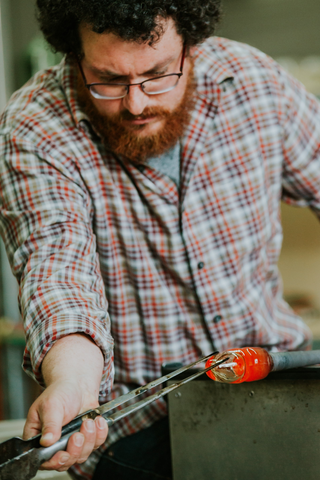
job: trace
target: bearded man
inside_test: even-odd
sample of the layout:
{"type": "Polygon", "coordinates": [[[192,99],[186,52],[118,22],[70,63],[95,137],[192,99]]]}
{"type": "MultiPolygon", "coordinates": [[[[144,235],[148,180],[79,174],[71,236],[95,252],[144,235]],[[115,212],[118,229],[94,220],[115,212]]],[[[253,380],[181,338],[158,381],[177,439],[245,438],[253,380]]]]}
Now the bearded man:
{"type": "MultiPolygon", "coordinates": [[[[26,333],[24,369],[46,388],[30,409],[25,428],[25,439],[42,432],[42,445],[49,446],[59,439],[62,426],[84,411],[158,377],[164,362],[181,362],[185,365],[215,350],[258,345],[275,350],[297,350],[310,346],[310,332],[283,300],[277,262],[281,247],[280,200],[311,207],[319,215],[320,203],[320,104],[268,57],[251,47],[212,36],[221,11],[217,0],[134,0],[130,2],[103,0],[37,0],[41,30],[54,49],[65,54],[62,64],[40,73],[13,95],[1,119],[0,166],[1,230],[11,264],[20,286],[19,300],[26,333]]],[[[104,419],[85,420],[80,431],[70,438],[66,452],[58,452],[43,468],[62,471],[68,469],[74,478],[149,479],[171,478],[170,452],[165,402],[162,398],[107,430],[104,419]]]]}

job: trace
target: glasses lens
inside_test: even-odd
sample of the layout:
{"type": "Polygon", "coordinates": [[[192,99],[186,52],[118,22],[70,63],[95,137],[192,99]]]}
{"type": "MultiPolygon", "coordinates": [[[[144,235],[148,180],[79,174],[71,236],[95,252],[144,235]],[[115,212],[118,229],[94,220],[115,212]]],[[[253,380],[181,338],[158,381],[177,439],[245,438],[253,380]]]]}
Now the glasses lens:
{"type": "Polygon", "coordinates": [[[127,93],[127,87],[122,85],[115,85],[109,84],[107,85],[94,85],[90,86],[90,91],[93,96],[94,97],[98,99],[114,99],[123,98],[127,93]]]}
{"type": "Polygon", "coordinates": [[[144,92],[151,95],[163,93],[167,92],[175,88],[178,83],[179,79],[179,75],[169,75],[145,81],[142,86],[144,92]]]}
{"type": "MultiPolygon", "coordinates": [[[[174,74],[147,80],[142,83],[142,88],[145,93],[151,95],[159,94],[167,92],[175,88],[178,83],[180,77],[178,74],[174,74]]],[[[111,84],[96,84],[90,86],[90,91],[93,96],[98,99],[117,99],[125,97],[127,93],[127,85],[111,84]]]]}

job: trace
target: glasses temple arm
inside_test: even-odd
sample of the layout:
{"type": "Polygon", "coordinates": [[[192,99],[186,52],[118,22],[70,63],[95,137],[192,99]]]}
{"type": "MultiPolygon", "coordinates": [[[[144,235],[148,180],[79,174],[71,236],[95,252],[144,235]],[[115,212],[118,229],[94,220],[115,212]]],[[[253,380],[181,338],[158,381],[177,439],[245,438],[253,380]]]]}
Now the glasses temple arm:
{"type": "Polygon", "coordinates": [[[182,75],[183,69],[183,67],[186,55],[186,43],[184,42],[183,48],[181,61],[180,68],[180,72],[182,75]]]}
{"type": "Polygon", "coordinates": [[[78,57],[76,55],[75,57],[76,61],[78,65],[80,72],[84,82],[85,85],[88,89],[88,85],[83,71],[81,63],[78,57]]]}

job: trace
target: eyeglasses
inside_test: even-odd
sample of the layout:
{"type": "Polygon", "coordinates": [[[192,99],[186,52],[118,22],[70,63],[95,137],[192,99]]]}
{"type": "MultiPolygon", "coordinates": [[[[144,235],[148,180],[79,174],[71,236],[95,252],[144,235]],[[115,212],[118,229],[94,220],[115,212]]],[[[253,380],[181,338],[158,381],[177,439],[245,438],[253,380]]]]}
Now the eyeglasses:
{"type": "Polygon", "coordinates": [[[174,89],[177,85],[181,76],[183,75],[183,68],[186,50],[186,45],[183,46],[180,68],[180,73],[175,73],[164,75],[149,79],[139,83],[128,84],[122,83],[94,83],[88,84],[85,77],[80,61],[77,58],[78,65],[86,87],[94,98],[105,100],[112,100],[124,98],[129,92],[129,88],[132,86],[140,86],[143,92],[148,95],[155,95],[169,92],[174,89]]]}

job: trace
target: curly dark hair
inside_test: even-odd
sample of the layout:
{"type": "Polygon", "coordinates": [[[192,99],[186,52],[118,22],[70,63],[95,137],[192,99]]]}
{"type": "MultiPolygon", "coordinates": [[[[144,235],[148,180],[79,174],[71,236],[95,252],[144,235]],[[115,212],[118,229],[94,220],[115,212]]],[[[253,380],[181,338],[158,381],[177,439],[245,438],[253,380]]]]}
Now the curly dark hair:
{"type": "Polygon", "coordinates": [[[151,45],[158,41],[163,32],[159,18],[165,19],[172,18],[175,23],[177,31],[182,37],[188,46],[196,45],[213,35],[221,14],[220,0],[37,0],[38,20],[42,31],[46,39],[56,52],[81,54],[81,44],[79,36],[79,24],[85,23],[92,26],[92,30],[98,33],[111,32],[128,41],[144,42],[151,45]]]}

